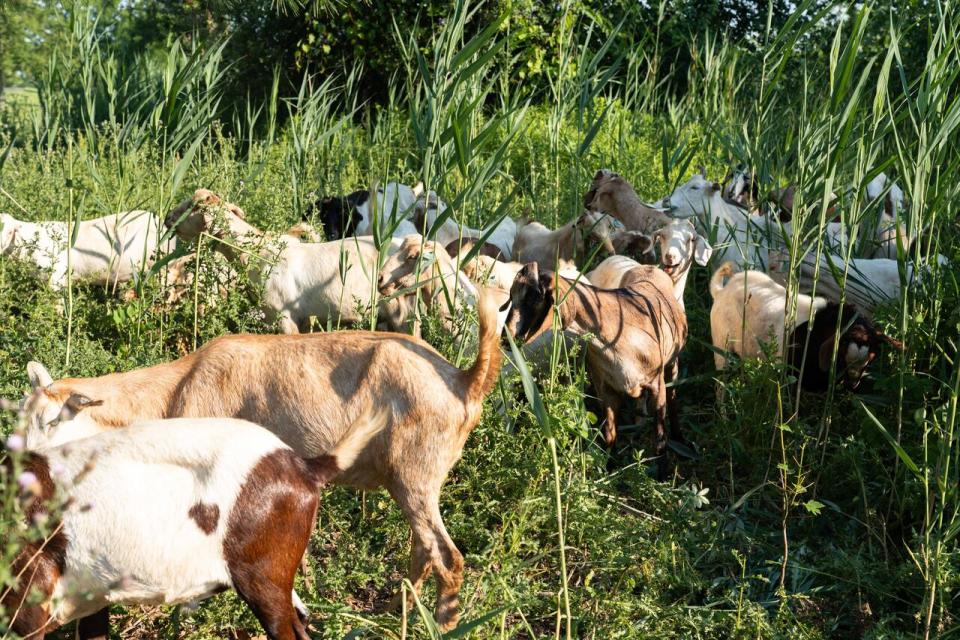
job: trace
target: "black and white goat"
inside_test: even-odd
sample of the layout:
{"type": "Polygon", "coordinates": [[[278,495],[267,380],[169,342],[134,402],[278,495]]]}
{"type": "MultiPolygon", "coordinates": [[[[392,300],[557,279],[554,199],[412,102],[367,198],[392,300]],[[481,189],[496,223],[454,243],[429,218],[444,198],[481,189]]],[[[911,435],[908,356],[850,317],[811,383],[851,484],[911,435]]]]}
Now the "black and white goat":
{"type": "MultiPolygon", "coordinates": [[[[797,371],[802,370],[801,387],[810,391],[825,391],[833,368],[836,381],[842,381],[850,388],[857,387],[868,365],[877,357],[881,344],[885,342],[896,349],[902,349],[902,343],[885,335],[851,305],[840,305],[822,298],[798,293],[795,319],[787,322],[787,290],[766,274],[758,271],[734,272],[734,263],[727,262],[716,271],[710,282],[710,292],[714,300],[710,318],[713,344],[717,349],[736,353],[742,357],[760,357],[764,354],[763,345],[772,343],[777,353],[785,358],[797,371]]],[[[718,369],[724,369],[727,358],[716,352],[715,361],[718,369]]]]}

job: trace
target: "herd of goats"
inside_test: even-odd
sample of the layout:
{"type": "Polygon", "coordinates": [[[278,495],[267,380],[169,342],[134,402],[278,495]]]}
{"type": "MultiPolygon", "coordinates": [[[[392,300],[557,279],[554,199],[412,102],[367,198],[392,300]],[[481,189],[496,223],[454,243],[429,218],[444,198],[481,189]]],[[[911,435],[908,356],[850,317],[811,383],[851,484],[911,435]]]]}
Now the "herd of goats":
{"type": "MultiPolygon", "coordinates": [[[[688,331],[683,296],[692,265],[718,265],[709,282],[711,331],[719,369],[730,356],[763,357],[775,353],[795,369],[800,387],[820,392],[834,382],[855,387],[883,344],[903,348],[870,321],[875,306],[898,296],[902,284],[897,257],[911,242],[902,220],[904,193],[881,173],[865,188],[870,232],[861,229],[855,257],[849,257],[847,231],[840,221],[825,225],[820,252],[800,260],[800,288],[816,286],[817,297],[801,293],[789,301],[783,273],[788,242],[810,231],[791,228],[795,188],[779,189],[762,202],[749,170],[737,169],[721,184],[707,180],[703,171],[656,203],[646,205],[623,176],[599,170],[583,200],[586,211],[558,229],[504,217],[486,230],[459,225],[435,193],[396,183],[316,201],[307,221],[278,236],[248,224],[242,209],[201,188],[161,220],[151,212],[134,211],[82,222],[25,222],[0,214],[0,247],[5,255],[34,264],[57,290],[76,282],[117,285],[140,277],[176,243],[209,237],[233,268],[261,286],[263,315],[285,335],[225,335],[172,362],[93,378],[54,379],[37,361],[26,366],[32,389],[21,403],[21,426],[8,440],[8,481],[18,485],[26,517],[48,534],[25,542],[11,569],[18,580],[0,600],[13,632],[34,640],[75,619],[79,638],[108,638],[111,604],[169,604],[198,600],[229,588],[237,590],[272,639],[305,639],[308,611],[292,587],[314,525],[320,486],[332,483],[388,490],[412,528],[410,580],[416,592],[431,571],[437,582],[436,620],[443,630],[456,626],[464,561],[440,518],[439,493],[501,372],[503,327],[534,363],[558,339],[583,341],[589,379],[604,413],[603,440],[612,445],[624,401],[643,398],[655,424],[659,472],[665,472],[668,419],[671,438],[682,440],[674,382],[688,331]],[[476,343],[476,361],[460,370],[419,337],[420,305],[476,343]],[[361,322],[373,314],[386,331],[309,331],[315,323],[325,330],[361,322]],[[466,306],[476,308],[479,330],[456,324],[466,306]],[[838,264],[849,275],[844,287],[826,276],[838,264]],[[602,252],[611,254],[587,271],[580,271],[602,252]]],[[[183,259],[167,263],[161,274],[172,290],[191,286],[183,259]]]]}

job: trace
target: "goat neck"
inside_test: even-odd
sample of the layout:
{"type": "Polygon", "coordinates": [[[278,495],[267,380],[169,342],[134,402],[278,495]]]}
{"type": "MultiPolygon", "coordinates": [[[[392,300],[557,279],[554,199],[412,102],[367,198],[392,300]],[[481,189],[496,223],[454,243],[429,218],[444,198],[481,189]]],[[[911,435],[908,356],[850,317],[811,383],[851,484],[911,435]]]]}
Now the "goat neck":
{"type": "Polygon", "coordinates": [[[632,187],[624,183],[624,188],[617,191],[614,197],[617,211],[613,212],[608,212],[622,222],[625,228],[630,231],[638,231],[649,234],[655,229],[670,222],[670,218],[659,211],[650,207],[643,202],[632,187]]]}
{"type": "Polygon", "coordinates": [[[555,298],[562,328],[578,335],[589,333],[599,336],[601,331],[600,304],[600,297],[607,293],[581,282],[572,281],[558,275],[556,279],[555,292],[555,298]]]}
{"type": "Polygon", "coordinates": [[[676,275],[670,275],[673,285],[674,296],[678,303],[681,309],[685,312],[684,297],[684,293],[687,279],[691,270],[693,260],[692,257],[676,275]]]}
{"type": "Polygon", "coordinates": [[[227,230],[215,231],[212,235],[225,242],[218,242],[216,248],[228,260],[242,266],[251,278],[256,278],[262,269],[262,265],[259,260],[250,261],[252,253],[267,260],[274,258],[281,249],[293,240],[300,241],[288,235],[274,236],[260,230],[233,214],[226,212],[227,230]]]}

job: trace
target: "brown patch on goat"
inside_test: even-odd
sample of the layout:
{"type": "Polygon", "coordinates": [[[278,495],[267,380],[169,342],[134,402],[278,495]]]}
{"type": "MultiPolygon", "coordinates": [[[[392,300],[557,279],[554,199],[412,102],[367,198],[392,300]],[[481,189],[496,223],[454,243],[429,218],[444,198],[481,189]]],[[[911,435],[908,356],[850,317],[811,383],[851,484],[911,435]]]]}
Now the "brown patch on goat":
{"type": "MultiPolygon", "coordinates": [[[[12,618],[9,624],[13,631],[24,638],[40,638],[59,627],[59,623],[50,616],[47,603],[64,571],[67,543],[67,536],[63,534],[58,522],[51,522],[53,534],[45,540],[24,544],[11,566],[11,574],[18,578],[16,586],[4,592],[0,605],[12,618]],[[42,596],[40,604],[31,603],[30,594],[39,592],[42,596]]],[[[24,509],[28,521],[32,522],[41,517],[49,517],[48,504],[55,496],[55,486],[51,478],[47,458],[38,454],[28,453],[24,458],[22,469],[35,475],[40,489],[39,495],[28,496],[24,509]]],[[[12,462],[8,459],[5,463],[8,477],[12,475],[12,462]]]]}
{"type": "MultiPolygon", "coordinates": [[[[293,606],[291,596],[295,575],[305,551],[315,519],[318,502],[317,487],[313,479],[326,477],[290,450],[280,449],[264,456],[251,471],[238,496],[229,516],[224,544],[224,555],[234,587],[243,600],[247,603],[270,637],[286,639],[309,638],[293,606]]],[[[321,468],[326,469],[330,465],[321,463],[321,468]]]]}
{"type": "Polygon", "coordinates": [[[208,535],[212,534],[216,530],[219,520],[220,510],[218,505],[214,504],[208,504],[201,502],[197,502],[188,510],[188,516],[193,519],[202,532],[208,535]]]}

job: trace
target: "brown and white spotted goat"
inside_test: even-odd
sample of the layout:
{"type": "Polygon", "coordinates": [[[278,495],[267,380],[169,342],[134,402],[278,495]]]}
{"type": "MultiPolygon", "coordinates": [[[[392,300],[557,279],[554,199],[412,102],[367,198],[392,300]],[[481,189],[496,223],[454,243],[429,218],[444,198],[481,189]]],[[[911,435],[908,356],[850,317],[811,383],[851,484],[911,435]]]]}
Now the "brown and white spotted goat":
{"type": "Polygon", "coordinates": [[[328,454],[302,459],[272,433],[252,423],[233,419],[179,419],[152,421],[29,453],[20,480],[28,517],[53,516],[52,536],[22,549],[12,568],[19,585],[4,594],[1,605],[12,615],[11,628],[22,637],[37,640],[71,620],[79,620],[77,635],[84,640],[109,637],[108,607],[113,604],[170,604],[198,600],[232,587],[250,607],[271,640],[306,640],[305,609],[293,592],[294,578],[314,525],[319,488],[350,466],[372,437],[382,430],[386,419],[363,417],[348,429],[340,443],[328,454]]]}
{"type": "Polygon", "coordinates": [[[511,289],[506,328],[517,338],[526,344],[553,326],[553,309],[557,308],[563,331],[588,337],[586,353],[588,371],[606,414],[604,440],[612,446],[617,434],[617,415],[625,396],[635,398],[647,391],[649,407],[656,419],[657,449],[661,475],[666,471],[666,448],[665,417],[669,412],[671,436],[680,439],[679,418],[677,412],[675,390],[666,385],[677,378],[679,354],[687,338],[686,316],[673,294],[673,282],[661,269],[650,265],[639,265],[623,276],[619,289],[604,290],[579,282],[572,282],[549,271],[540,270],[536,263],[529,263],[518,273],[511,289]]]}

